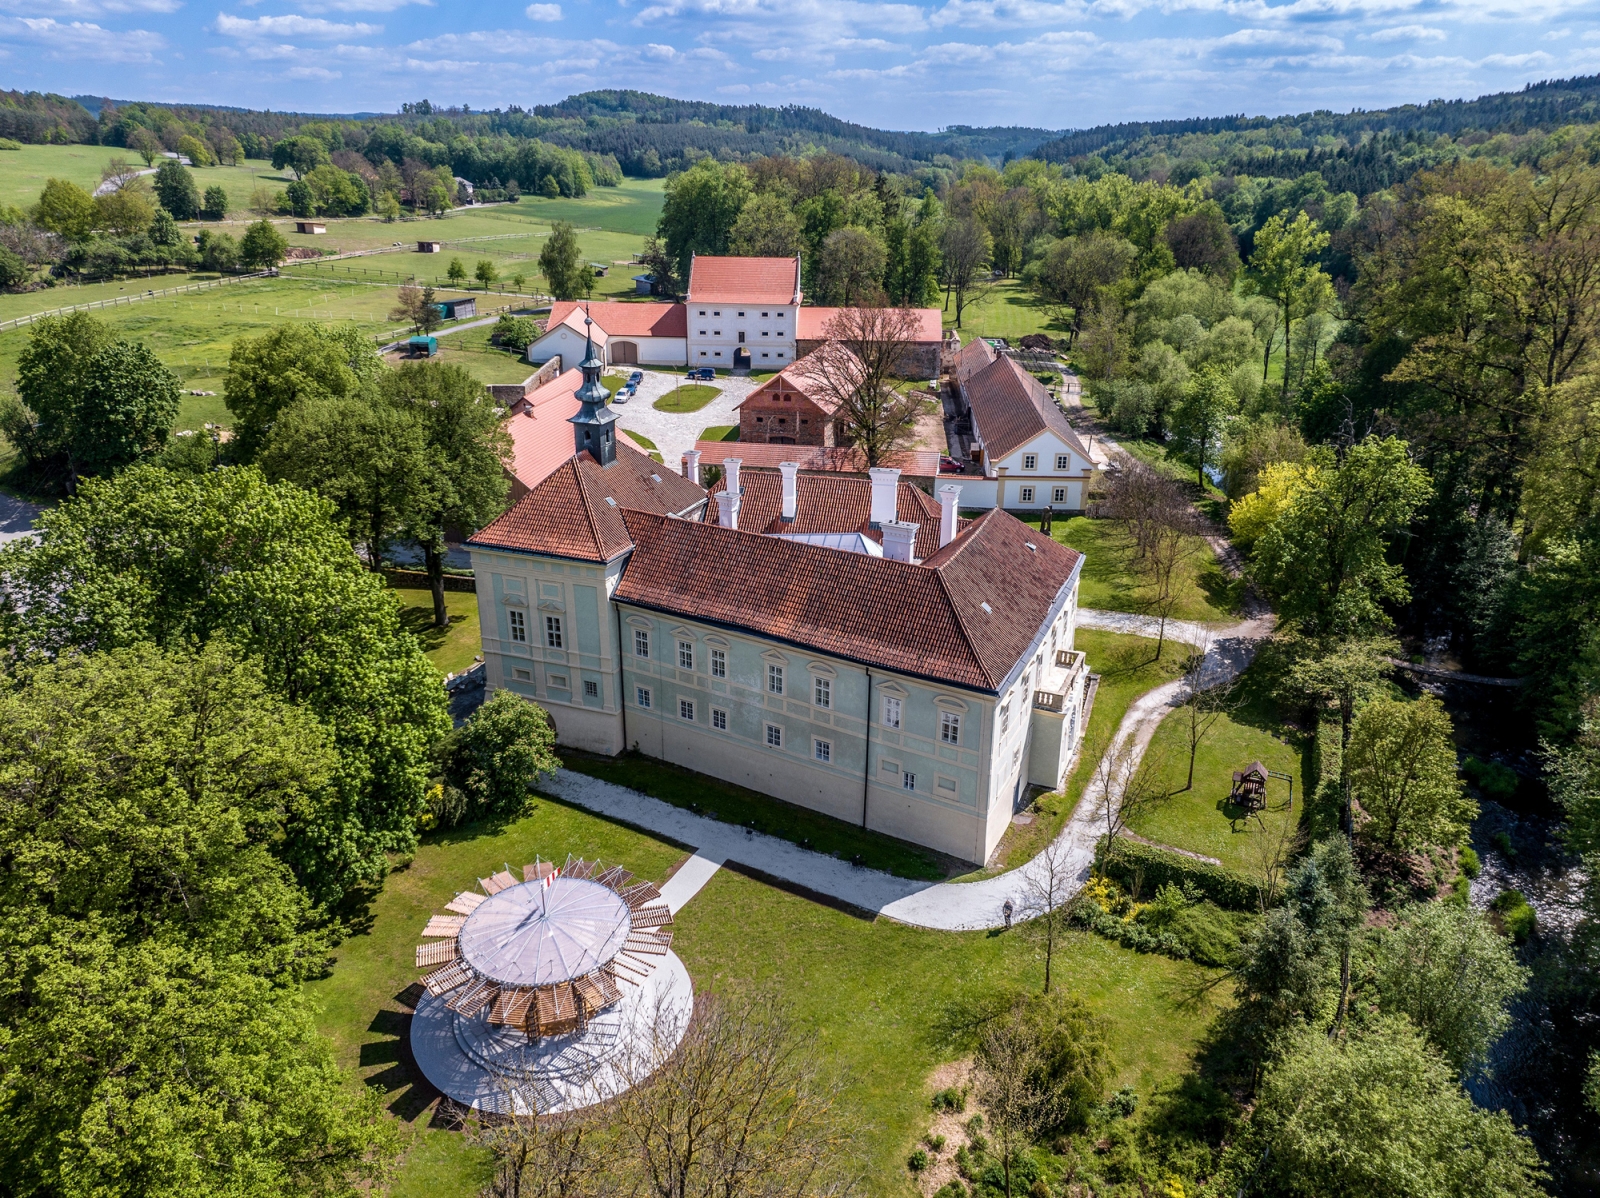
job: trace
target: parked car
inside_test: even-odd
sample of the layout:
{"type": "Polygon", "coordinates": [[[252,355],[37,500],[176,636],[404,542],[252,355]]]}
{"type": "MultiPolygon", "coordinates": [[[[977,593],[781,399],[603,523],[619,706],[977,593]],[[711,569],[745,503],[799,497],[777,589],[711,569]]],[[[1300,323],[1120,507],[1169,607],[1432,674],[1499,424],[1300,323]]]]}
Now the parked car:
{"type": "Polygon", "coordinates": [[[690,370],[688,377],[692,380],[714,381],[715,377],[715,368],[705,367],[690,370]]]}
{"type": "Polygon", "coordinates": [[[623,404],[629,401],[630,394],[626,387],[619,389],[612,397],[611,402],[617,404],[623,404]]]}
{"type": "Polygon", "coordinates": [[[630,375],[627,382],[630,387],[636,387],[639,383],[643,381],[643,375],[641,371],[635,370],[630,375]]]}

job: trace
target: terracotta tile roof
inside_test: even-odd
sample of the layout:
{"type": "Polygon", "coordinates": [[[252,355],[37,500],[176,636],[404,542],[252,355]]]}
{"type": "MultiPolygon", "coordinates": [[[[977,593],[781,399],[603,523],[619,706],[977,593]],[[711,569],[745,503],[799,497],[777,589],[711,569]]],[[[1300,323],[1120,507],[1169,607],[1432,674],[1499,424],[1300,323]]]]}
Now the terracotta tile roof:
{"type": "Polygon", "coordinates": [[[784,305],[800,304],[800,258],[741,257],[697,255],[692,261],[687,295],[690,303],[709,302],[784,305]]]}
{"type": "Polygon", "coordinates": [[[631,510],[623,513],[635,549],[615,594],[617,600],[754,633],[870,665],[995,693],[1020,665],[1080,561],[1080,554],[1037,534],[1003,511],[988,511],[935,557],[916,565],[631,510]]]}
{"type": "MultiPolygon", "coordinates": [[[[781,520],[782,501],[781,474],[775,470],[741,469],[740,481],[744,493],[738,520],[741,531],[796,534],[857,532],[881,544],[881,532],[870,528],[871,479],[842,474],[802,473],[797,477],[796,517],[787,523],[781,520]]],[[[919,559],[931,556],[938,550],[940,505],[924,491],[905,481],[898,484],[897,519],[921,525],[914,552],[919,559]]],[[[703,519],[714,524],[719,518],[714,500],[707,505],[703,519]]],[[[725,490],[725,477],[712,485],[711,496],[725,490]]]]}
{"type": "Polygon", "coordinates": [[[527,488],[534,488],[572,455],[574,447],[573,426],[567,421],[581,406],[574,394],[582,381],[582,372],[571,368],[528,394],[518,405],[529,405],[524,413],[509,416],[504,425],[513,442],[513,458],[510,469],[514,477],[527,488]]]}
{"type": "Polygon", "coordinates": [[[705,490],[618,440],[615,464],[603,469],[587,452],[570,456],[506,512],[468,540],[469,545],[543,553],[595,562],[607,562],[629,549],[630,541],[621,515],[624,507],[659,513],[684,513],[704,499],[705,490]]]}
{"type": "MultiPolygon", "coordinates": [[[[596,329],[603,333],[595,339],[603,343],[608,337],[625,336],[663,338],[687,338],[687,319],[685,306],[681,303],[597,301],[586,303],[596,329]]],[[[558,301],[553,303],[546,330],[564,322],[582,333],[586,304],[572,301],[558,301]]]]}
{"type": "Polygon", "coordinates": [[[826,381],[827,373],[823,363],[825,357],[836,358],[835,380],[848,379],[852,385],[859,384],[860,363],[852,351],[839,343],[829,341],[798,358],[748,394],[734,409],[742,407],[744,402],[757,397],[770,397],[782,393],[786,386],[796,390],[827,414],[833,415],[839,407],[838,397],[830,391],[826,381]]]}
{"type": "MultiPolygon", "coordinates": [[[[731,441],[697,441],[694,447],[702,453],[701,466],[720,465],[728,457],[740,457],[746,468],[775,468],[782,462],[797,462],[803,471],[864,474],[868,468],[865,453],[854,447],[827,447],[750,443],[731,441]]],[[[910,450],[891,454],[883,464],[902,470],[902,476],[932,478],[938,476],[940,454],[930,450],[910,450]]]]}
{"type": "MultiPolygon", "coordinates": [[[[818,307],[804,306],[799,309],[796,321],[796,338],[800,340],[821,340],[830,336],[825,327],[842,309],[834,307],[818,307]]],[[[912,309],[918,320],[918,330],[914,340],[920,343],[942,343],[943,337],[941,313],[937,308],[912,309]]]]}
{"type": "Polygon", "coordinates": [[[993,347],[982,338],[976,338],[960,349],[956,356],[955,372],[959,383],[964,386],[971,377],[995,361],[997,354],[993,347]]]}
{"type": "Polygon", "coordinates": [[[970,377],[964,389],[977,431],[991,460],[1005,457],[1045,431],[1051,431],[1085,460],[1089,460],[1089,453],[1045,387],[1012,359],[1003,356],[970,377]]]}

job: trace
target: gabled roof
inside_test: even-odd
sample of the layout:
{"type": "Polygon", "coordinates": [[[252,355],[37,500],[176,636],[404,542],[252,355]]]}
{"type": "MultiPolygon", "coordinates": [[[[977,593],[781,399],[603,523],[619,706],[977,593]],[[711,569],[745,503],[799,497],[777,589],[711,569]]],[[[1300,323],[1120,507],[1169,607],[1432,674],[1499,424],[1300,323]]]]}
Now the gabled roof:
{"type": "Polygon", "coordinates": [[[853,384],[858,383],[861,370],[860,361],[851,350],[837,342],[829,341],[790,363],[735,405],[736,410],[751,399],[778,397],[788,388],[798,392],[824,412],[832,416],[837,410],[840,402],[837,394],[829,388],[826,381],[830,368],[836,380],[848,380],[853,384]]]}
{"type": "Polygon", "coordinates": [[[592,302],[558,301],[552,304],[546,331],[564,323],[582,333],[586,307],[600,335],[595,339],[602,344],[610,337],[625,336],[662,338],[687,338],[687,320],[685,306],[681,303],[596,301],[592,302]]]}
{"type": "MultiPolygon", "coordinates": [[[[797,311],[795,337],[800,340],[821,340],[830,336],[826,327],[843,309],[835,307],[817,307],[805,306],[797,311]]],[[[911,309],[917,317],[917,331],[912,340],[919,343],[942,343],[943,338],[941,312],[936,308],[911,309]]]]}
{"type": "MultiPolygon", "coordinates": [[[[782,476],[773,470],[741,470],[740,479],[743,492],[738,520],[740,530],[773,534],[858,533],[881,544],[881,531],[870,528],[871,479],[839,474],[800,473],[797,478],[796,517],[787,523],[782,520],[782,476]]],[[[940,505],[915,485],[900,481],[897,492],[897,519],[921,525],[914,550],[917,557],[926,558],[938,551],[940,505]]],[[[715,502],[707,504],[703,520],[715,523],[718,518],[715,502]]],[[[726,489],[726,475],[709,489],[712,496],[726,489]]]]}
{"type": "Polygon", "coordinates": [[[976,428],[990,459],[1005,457],[1046,431],[1051,432],[1087,461],[1091,460],[1087,450],[1049,393],[1040,382],[1009,357],[1001,356],[971,377],[964,388],[976,428]]]}
{"type": "MultiPolygon", "coordinates": [[[[809,446],[701,440],[693,447],[702,453],[701,466],[721,465],[727,457],[740,457],[745,468],[775,468],[782,462],[796,462],[805,471],[864,474],[868,468],[866,454],[858,448],[850,446],[809,446]]],[[[939,474],[940,453],[930,450],[905,450],[889,454],[881,464],[902,470],[902,476],[934,478],[939,474]]],[[[948,481],[958,481],[952,476],[948,481]]]]}
{"type": "Polygon", "coordinates": [[[513,444],[512,474],[525,487],[534,488],[572,455],[574,440],[572,425],[568,421],[581,407],[575,393],[582,382],[582,372],[571,368],[527,395],[516,405],[521,411],[508,417],[504,424],[513,444]]]}
{"type": "Polygon", "coordinates": [[[1080,561],[1080,554],[1034,532],[1003,511],[991,510],[971,523],[966,532],[923,564],[906,563],[629,509],[623,515],[635,549],[614,595],[620,601],[763,635],[798,646],[911,675],[995,693],[1027,654],[1080,561]]]}
{"type": "Polygon", "coordinates": [[[983,338],[976,338],[960,349],[956,356],[955,372],[959,383],[964,386],[974,375],[996,360],[997,354],[993,347],[983,338]]]}
{"type": "Polygon", "coordinates": [[[692,259],[687,296],[690,303],[709,302],[784,305],[799,305],[801,298],[800,257],[784,258],[697,255],[692,259]]]}
{"type": "Polygon", "coordinates": [[[608,562],[626,551],[631,544],[621,514],[624,507],[659,513],[689,513],[706,495],[700,486],[665,468],[619,439],[613,466],[603,469],[587,452],[570,456],[502,515],[468,540],[468,545],[540,553],[595,562],[608,562]]]}

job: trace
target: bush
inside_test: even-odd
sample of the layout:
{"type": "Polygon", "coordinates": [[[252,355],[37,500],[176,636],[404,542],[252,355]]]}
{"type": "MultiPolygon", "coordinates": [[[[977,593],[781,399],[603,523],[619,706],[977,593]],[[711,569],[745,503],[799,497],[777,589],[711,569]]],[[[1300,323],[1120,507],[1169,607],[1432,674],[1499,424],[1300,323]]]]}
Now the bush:
{"type": "Polygon", "coordinates": [[[23,149],[23,144],[9,138],[0,137],[0,151],[19,151],[23,149]]]}
{"type": "Polygon", "coordinates": [[[914,1173],[919,1173],[926,1169],[928,1162],[928,1155],[921,1147],[911,1152],[907,1159],[907,1168],[914,1173]]]}
{"type": "Polygon", "coordinates": [[[1120,838],[1108,851],[1103,839],[1097,849],[1097,872],[1131,889],[1135,879],[1146,893],[1171,883],[1186,893],[1207,899],[1226,910],[1255,911],[1259,902],[1259,887],[1253,879],[1224,867],[1210,865],[1155,847],[1120,838]]]}
{"type": "Polygon", "coordinates": [[[945,1135],[936,1135],[931,1133],[924,1137],[924,1142],[930,1151],[936,1154],[942,1151],[947,1141],[945,1135]]]}
{"type": "Polygon", "coordinates": [[[1517,889],[1502,891],[1491,904],[1490,909],[1498,919],[1504,932],[1520,943],[1526,940],[1536,928],[1536,912],[1527,902],[1524,895],[1517,889]]]}
{"type": "Polygon", "coordinates": [[[545,710],[507,690],[499,690],[465,724],[445,738],[438,749],[444,792],[434,813],[442,826],[486,816],[517,816],[523,811],[531,788],[542,774],[551,773],[562,765],[553,750],[555,731],[545,710]],[[463,797],[459,801],[448,797],[453,790],[463,797]]]}
{"type": "Polygon", "coordinates": [[[1204,965],[1223,968],[1233,964],[1245,933],[1256,917],[1242,912],[1228,912],[1207,901],[1188,905],[1173,922],[1170,930],[1188,949],[1192,960],[1204,965]]]}
{"type": "Polygon", "coordinates": [[[525,352],[530,344],[540,336],[542,330],[539,322],[533,317],[518,317],[507,313],[500,316],[493,330],[493,340],[500,345],[521,353],[525,352]]]}
{"type": "Polygon", "coordinates": [[[966,1186],[958,1180],[952,1180],[939,1189],[935,1194],[933,1198],[970,1198],[969,1192],[966,1186]]]}
{"type": "Polygon", "coordinates": [[[1519,785],[1518,774],[1500,762],[1486,762],[1474,757],[1467,757],[1461,768],[1463,774],[1486,798],[1503,803],[1514,797],[1519,785]]]}
{"type": "Polygon", "coordinates": [[[943,1111],[960,1112],[965,1109],[965,1093],[953,1086],[940,1091],[933,1095],[931,1102],[931,1108],[936,1112],[943,1111]]]}
{"type": "Polygon", "coordinates": [[[204,219],[219,221],[226,218],[229,206],[229,200],[226,190],[219,185],[213,185],[205,190],[200,214],[204,219]]]}
{"type": "Polygon", "coordinates": [[[1461,871],[1469,879],[1475,879],[1481,871],[1481,861],[1475,850],[1468,846],[1460,848],[1459,855],[1459,860],[1461,871]]]}

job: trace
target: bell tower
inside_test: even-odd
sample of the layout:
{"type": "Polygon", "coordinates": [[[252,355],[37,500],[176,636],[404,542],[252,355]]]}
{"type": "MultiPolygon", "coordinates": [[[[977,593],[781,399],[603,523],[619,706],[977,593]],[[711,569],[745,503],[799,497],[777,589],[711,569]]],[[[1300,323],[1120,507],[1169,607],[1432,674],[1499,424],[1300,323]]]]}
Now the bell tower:
{"type": "Polygon", "coordinates": [[[569,421],[575,426],[575,452],[587,452],[603,467],[611,467],[615,460],[617,414],[609,405],[610,394],[599,380],[604,365],[597,357],[590,330],[592,323],[586,312],[585,324],[586,342],[585,358],[580,366],[584,379],[575,396],[583,406],[569,421]]]}

